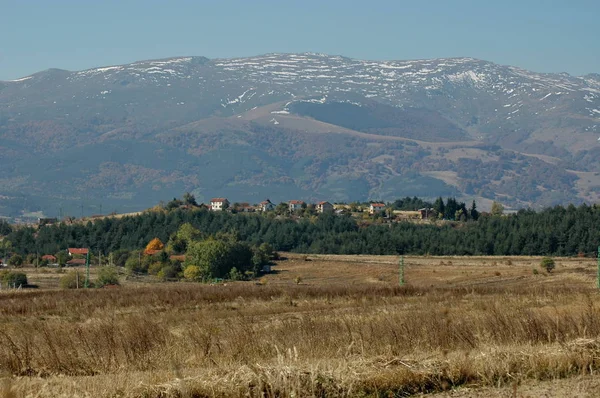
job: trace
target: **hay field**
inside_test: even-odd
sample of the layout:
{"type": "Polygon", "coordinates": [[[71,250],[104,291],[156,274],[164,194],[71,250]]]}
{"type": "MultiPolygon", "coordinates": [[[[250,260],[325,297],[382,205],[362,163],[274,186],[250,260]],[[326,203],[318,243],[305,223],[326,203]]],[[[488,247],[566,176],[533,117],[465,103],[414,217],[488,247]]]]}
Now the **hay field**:
{"type": "Polygon", "coordinates": [[[31,291],[0,291],[0,397],[54,397],[58,396],[123,397],[211,397],[398,396],[475,397],[479,396],[536,397],[596,396],[599,385],[595,377],[600,367],[600,297],[595,288],[595,261],[591,259],[558,259],[556,270],[548,275],[539,268],[539,257],[405,257],[406,286],[398,287],[398,258],[393,256],[309,256],[284,254],[287,259],[273,267],[274,272],[255,282],[239,282],[213,286],[188,283],[152,283],[152,279],[124,280],[120,289],[57,290],[59,273],[26,268],[30,281],[41,287],[31,291]]]}

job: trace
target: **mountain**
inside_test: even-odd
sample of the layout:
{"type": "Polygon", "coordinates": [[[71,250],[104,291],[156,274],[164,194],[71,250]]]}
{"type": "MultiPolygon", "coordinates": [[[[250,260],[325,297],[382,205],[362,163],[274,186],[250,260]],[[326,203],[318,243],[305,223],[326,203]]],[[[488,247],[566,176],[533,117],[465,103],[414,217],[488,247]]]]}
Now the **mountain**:
{"type": "Polygon", "coordinates": [[[295,54],[269,54],[250,58],[210,59],[203,57],[181,57],[137,62],[73,72],[54,68],[12,81],[0,82],[0,215],[14,216],[23,211],[43,211],[46,215],[90,213],[136,210],[191,190],[201,202],[218,195],[245,201],[298,199],[340,201],[376,199],[387,200],[406,195],[430,197],[454,195],[469,201],[473,197],[485,206],[493,199],[512,207],[543,206],[568,202],[597,201],[600,184],[600,75],[542,74],[471,58],[400,61],[369,61],[311,53],[295,54]]]}

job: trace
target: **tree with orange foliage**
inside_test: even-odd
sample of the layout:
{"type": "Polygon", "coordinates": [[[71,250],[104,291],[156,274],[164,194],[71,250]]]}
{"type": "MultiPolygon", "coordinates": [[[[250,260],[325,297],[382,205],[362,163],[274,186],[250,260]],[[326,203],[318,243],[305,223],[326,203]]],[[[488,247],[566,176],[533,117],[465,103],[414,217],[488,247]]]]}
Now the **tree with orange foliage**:
{"type": "Polygon", "coordinates": [[[145,249],[144,253],[147,254],[152,254],[156,252],[164,249],[164,245],[160,239],[157,238],[153,238],[148,244],[145,249]]]}

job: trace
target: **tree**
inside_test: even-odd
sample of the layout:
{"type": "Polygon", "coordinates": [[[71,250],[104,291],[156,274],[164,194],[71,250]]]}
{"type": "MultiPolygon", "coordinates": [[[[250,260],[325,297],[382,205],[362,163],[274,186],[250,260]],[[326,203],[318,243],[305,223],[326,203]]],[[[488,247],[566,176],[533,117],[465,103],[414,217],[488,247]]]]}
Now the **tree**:
{"type": "Polygon", "coordinates": [[[153,238],[148,244],[145,249],[144,253],[147,254],[151,254],[153,251],[158,250],[162,250],[164,249],[164,245],[160,239],[156,238],[153,238]]]}
{"type": "Polygon", "coordinates": [[[191,245],[186,254],[185,269],[190,266],[195,266],[199,268],[200,275],[200,279],[219,278],[227,277],[231,269],[235,267],[241,272],[248,270],[251,266],[252,252],[246,244],[237,241],[229,240],[219,240],[212,238],[200,242],[196,242],[191,245]]]}
{"type": "Polygon", "coordinates": [[[494,201],[491,208],[491,214],[495,216],[499,216],[503,214],[504,210],[504,208],[502,204],[498,202],[494,201]]]}
{"type": "Polygon", "coordinates": [[[434,210],[437,212],[440,217],[444,217],[445,209],[445,207],[443,199],[440,197],[438,198],[437,198],[433,205],[434,210]]]}
{"type": "Polygon", "coordinates": [[[16,254],[17,255],[13,255],[8,261],[8,265],[9,265],[16,268],[19,267],[21,267],[23,264],[23,259],[20,255],[16,254]]]}
{"type": "Polygon", "coordinates": [[[183,196],[183,202],[186,204],[194,206],[198,206],[194,195],[189,192],[185,192],[183,196]]]}
{"type": "Polygon", "coordinates": [[[475,199],[474,201],[473,199],[471,207],[469,211],[470,218],[476,222],[479,217],[479,212],[477,211],[475,199]]]}
{"type": "Polygon", "coordinates": [[[59,267],[65,267],[69,257],[68,254],[63,250],[56,253],[55,256],[57,260],[59,267]]]}
{"type": "Polygon", "coordinates": [[[6,239],[4,239],[0,241],[0,251],[3,256],[3,258],[6,258],[7,253],[11,250],[12,250],[12,242],[6,239]]]}
{"type": "Polygon", "coordinates": [[[544,257],[541,261],[540,263],[540,267],[544,268],[549,274],[555,267],[555,262],[552,258],[548,257],[544,257]]]}

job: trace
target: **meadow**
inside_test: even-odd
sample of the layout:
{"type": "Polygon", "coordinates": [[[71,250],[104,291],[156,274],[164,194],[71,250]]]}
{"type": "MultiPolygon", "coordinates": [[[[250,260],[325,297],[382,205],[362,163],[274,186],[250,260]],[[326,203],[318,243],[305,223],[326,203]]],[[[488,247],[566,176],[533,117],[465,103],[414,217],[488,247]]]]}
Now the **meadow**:
{"type": "Polygon", "coordinates": [[[540,257],[405,257],[405,285],[399,287],[398,256],[366,256],[302,255],[286,253],[269,274],[256,281],[204,285],[184,282],[159,283],[149,278],[135,279],[123,277],[120,288],[58,290],[59,273],[50,269],[25,269],[30,281],[39,288],[0,292],[0,397],[88,396],[93,397],[306,397],[368,397],[411,396],[470,397],[483,396],[532,397],[595,396],[600,383],[594,377],[600,369],[600,297],[595,285],[596,259],[559,258],[552,274],[539,268],[540,257]]]}

